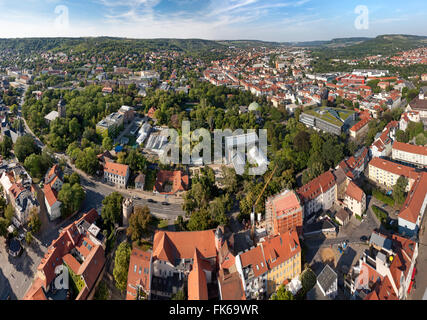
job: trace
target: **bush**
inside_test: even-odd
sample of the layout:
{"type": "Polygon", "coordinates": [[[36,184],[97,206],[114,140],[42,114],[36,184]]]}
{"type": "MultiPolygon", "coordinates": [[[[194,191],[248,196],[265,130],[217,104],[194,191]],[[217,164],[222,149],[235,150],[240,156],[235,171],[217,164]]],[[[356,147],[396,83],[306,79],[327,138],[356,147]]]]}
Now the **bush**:
{"type": "Polygon", "coordinates": [[[380,208],[374,205],[373,204],[372,209],[373,211],[379,220],[380,220],[382,224],[386,224],[387,222],[388,214],[380,208]]]}

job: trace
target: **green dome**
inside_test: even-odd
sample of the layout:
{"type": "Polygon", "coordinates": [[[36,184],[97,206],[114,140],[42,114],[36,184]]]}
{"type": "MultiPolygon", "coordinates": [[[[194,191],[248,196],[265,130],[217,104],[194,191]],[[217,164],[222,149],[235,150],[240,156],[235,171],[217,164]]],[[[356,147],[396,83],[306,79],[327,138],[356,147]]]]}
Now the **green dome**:
{"type": "Polygon", "coordinates": [[[259,104],[256,102],[254,102],[250,104],[248,109],[250,110],[248,111],[258,111],[260,108],[259,104]]]}

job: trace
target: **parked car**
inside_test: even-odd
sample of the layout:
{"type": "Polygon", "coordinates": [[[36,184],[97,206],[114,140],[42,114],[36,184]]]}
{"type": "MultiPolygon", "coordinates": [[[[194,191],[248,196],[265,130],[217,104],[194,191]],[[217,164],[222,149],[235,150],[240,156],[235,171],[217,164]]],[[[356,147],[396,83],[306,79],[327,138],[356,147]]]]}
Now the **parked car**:
{"type": "Polygon", "coordinates": [[[367,240],[368,242],[368,237],[366,236],[362,236],[360,239],[360,241],[366,242],[367,240]]]}
{"type": "Polygon", "coordinates": [[[152,199],[151,199],[146,200],[150,203],[158,203],[152,199]]]}
{"type": "Polygon", "coordinates": [[[168,206],[171,205],[167,202],[162,202],[162,205],[168,206]]]}
{"type": "Polygon", "coordinates": [[[383,209],[387,207],[387,204],[384,204],[382,207],[383,209]]]}

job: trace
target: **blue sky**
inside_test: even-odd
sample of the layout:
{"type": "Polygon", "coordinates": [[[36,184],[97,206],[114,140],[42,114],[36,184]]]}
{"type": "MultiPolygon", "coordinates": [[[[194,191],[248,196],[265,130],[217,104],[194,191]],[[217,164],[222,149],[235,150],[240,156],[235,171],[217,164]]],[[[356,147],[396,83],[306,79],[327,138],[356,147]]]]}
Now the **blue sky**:
{"type": "Polygon", "coordinates": [[[396,33],[427,35],[427,11],[425,7],[425,0],[412,0],[408,1],[394,0],[219,0],[13,0],[0,0],[0,38],[11,37],[65,36],[116,36],[134,38],[200,38],[217,40],[226,39],[255,39],[273,41],[292,41],[327,40],[338,37],[371,36],[396,33]],[[355,21],[359,15],[354,10],[362,4],[369,10],[369,28],[363,30],[355,28],[355,21]]]}

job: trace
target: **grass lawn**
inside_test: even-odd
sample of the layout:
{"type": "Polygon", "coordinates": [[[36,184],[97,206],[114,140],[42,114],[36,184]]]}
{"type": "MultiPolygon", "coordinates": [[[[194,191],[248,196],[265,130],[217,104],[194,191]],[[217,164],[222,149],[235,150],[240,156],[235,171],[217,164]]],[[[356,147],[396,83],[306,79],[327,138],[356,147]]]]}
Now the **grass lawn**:
{"type": "Polygon", "coordinates": [[[157,229],[160,229],[167,228],[169,224],[169,221],[167,220],[161,219],[163,220],[160,220],[157,226],[157,229]]]}
{"type": "MultiPolygon", "coordinates": [[[[317,109],[305,111],[307,112],[304,113],[311,115],[328,122],[335,125],[339,126],[343,124],[342,122],[338,120],[335,116],[328,112],[324,113],[326,114],[321,114],[316,111],[319,111],[327,109],[325,108],[315,108],[317,109]]],[[[334,110],[338,113],[339,117],[344,121],[345,121],[355,112],[348,110],[334,108],[330,108],[328,109],[334,110]]]]}
{"type": "Polygon", "coordinates": [[[378,190],[373,190],[372,195],[378,200],[386,204],[391,207],[394,207],[395,203],[394,199],[391,197],[386,195],[380,191],[378,190]]]}

